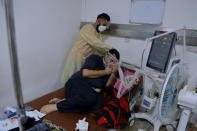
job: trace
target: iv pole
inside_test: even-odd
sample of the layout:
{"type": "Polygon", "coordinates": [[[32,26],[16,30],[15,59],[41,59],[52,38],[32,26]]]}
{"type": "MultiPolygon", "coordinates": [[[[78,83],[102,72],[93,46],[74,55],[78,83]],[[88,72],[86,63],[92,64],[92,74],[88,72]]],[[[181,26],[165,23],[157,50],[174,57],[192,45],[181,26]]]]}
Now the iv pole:
{"type": "Polygon", "coordinates": [[[15,32],[14,17],[13,4],[13,0],[4,0],[5,9],[6,17],[7,28],[8,40],[9,46],[10,58],[12,73],[13,80],[14,84],[15,94],[17,102],[17,107],[18,105],[17,111],[18,115],[19,127],[20,131],[22,131],[24,130],[22,125],[21,120],[24,116],[25,117],[24,105],[22,93],[20,78],[18,65],[18,61],[16,45],[16,37],[15,32]]]}

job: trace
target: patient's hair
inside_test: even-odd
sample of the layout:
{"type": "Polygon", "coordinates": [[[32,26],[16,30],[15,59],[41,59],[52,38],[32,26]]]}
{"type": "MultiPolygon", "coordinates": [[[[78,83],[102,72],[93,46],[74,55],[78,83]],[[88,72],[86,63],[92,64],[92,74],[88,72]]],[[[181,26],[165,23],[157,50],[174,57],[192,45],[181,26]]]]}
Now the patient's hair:
{"type": "Polygon", "coordinates": [[[119,60],[120,59],[120,55],[118,51],[117,50],[113,48],[114,49],[110,49],[109,52],[109,53],[114,54],[115,54],[116,58],[119,60]]]}
{"type": "Polygon", "coordinates": [[[104,13],[100,14],[97,16],[97,19],[101,19],[105,20],[110,21],[110,16],[108,14],[104,13]]]}

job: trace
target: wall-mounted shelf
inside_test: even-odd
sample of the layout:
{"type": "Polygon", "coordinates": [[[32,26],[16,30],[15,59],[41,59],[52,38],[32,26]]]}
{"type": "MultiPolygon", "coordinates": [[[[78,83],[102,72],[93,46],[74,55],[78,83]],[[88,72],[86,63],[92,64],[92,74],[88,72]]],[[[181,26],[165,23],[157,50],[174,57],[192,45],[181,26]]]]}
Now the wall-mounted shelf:
{"type": "MultiPolygon", "coordinates": [[[[110,25],[110,29],[104,32],[105,35],[107,35],[119,37],[135,39],[144,40],[149,37],[152,37],[154,33],[155,30],[163,30],[168,31],[173,30],[173,28],[169,28],[161,27],[160,25],[144,24],[117,24],[111,23],[110,25]]],[[[187,29],[186,32],[186,41],[187,45],[192,46],[197,46],[197,30],[189,29],[187,29]]],[[[178,32],[178,36],[181,36],[178,39],[178,44],[182,44],[183,42],[183,32],[178,32]]],[[[85,24],[91,23],[93,22],[81,22],[80,28],[85,24]]]]}

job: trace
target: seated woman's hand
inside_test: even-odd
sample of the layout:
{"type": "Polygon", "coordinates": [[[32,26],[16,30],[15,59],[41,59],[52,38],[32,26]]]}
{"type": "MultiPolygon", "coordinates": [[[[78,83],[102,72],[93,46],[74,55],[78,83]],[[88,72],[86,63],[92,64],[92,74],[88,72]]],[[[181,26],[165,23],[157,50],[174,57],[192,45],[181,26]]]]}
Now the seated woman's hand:
{"type": "Polygon", "coordinates": [[[108,76],[109,75],[112,73],[112,68],[108,66],[106,67],[105,68],[105,72],[108,76]]]}

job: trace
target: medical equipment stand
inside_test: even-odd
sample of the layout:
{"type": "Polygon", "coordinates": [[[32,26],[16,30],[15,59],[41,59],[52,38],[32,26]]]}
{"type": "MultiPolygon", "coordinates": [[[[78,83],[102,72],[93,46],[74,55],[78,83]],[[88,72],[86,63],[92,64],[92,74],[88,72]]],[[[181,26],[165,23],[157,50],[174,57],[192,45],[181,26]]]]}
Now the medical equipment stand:
{"type": "Polygon", "coordinates": [[[14,84],[15,94],[17,102],[17,109],[18,117],[19,127],[20,131],[23,131],[24,129],[22,125],[22,124],[21,120],[26,116],[25,114],[23,98],[22,93],[20,78],[18,64],[18,60],[16,46],[16,37],[15,32],[14,17],[13,4],[13,0],[4,0],[5,6],[6,20],[7,26],[7,30],[8,40],[9,46],[10,58],[12,73],[13,80],[14,84]]]}
{"type": "MultiPolygon", "coordinates": [[[[152,123],[154,127],[154,131],[159,131],[160,127],[163,123],[161,119],[161,116],[159,114],[159,110],[161,105],[159,105],[160,101],[158,98],[156,101],[156,106],[153,110],[152,113],[135,113],[131,115],[131,119],[139,118],[140,119],[145,119],[152,123]]],[[[150,41],[154,40],[155,39],[177,31],[183,30],[183,48],[182,61],[181,61],[184,65],[185,63],[185,58],[184,58],[186,46],[186,27],[182,28],[171,31],[149,38],[146,39],[147,43],[150,41]]],[[[147,73],[143,68],[138,72],[140,72],[145,76],[147,76],[151,78],[151,76],[152,75],[148,74],[147,73]]],[[[158,83],[154,81],[154,79],[151,80],[156,84],[156,85],[158,89],[160,88],[158,83]]],[[[177,124],[176,123],[175,121],[174,123],[170,123],[173,125],[177,124]]],[[[142,66],[142,63],[141,64],[142,66]]]]}

